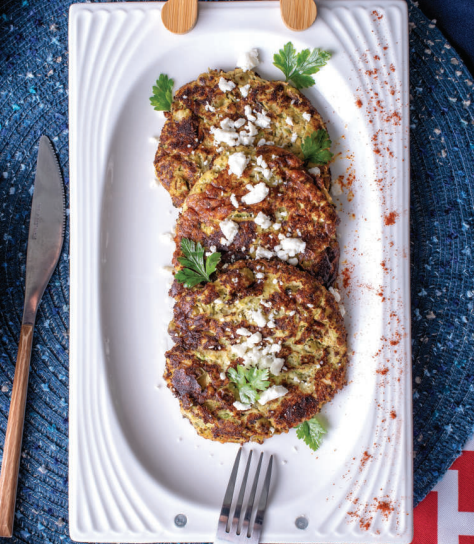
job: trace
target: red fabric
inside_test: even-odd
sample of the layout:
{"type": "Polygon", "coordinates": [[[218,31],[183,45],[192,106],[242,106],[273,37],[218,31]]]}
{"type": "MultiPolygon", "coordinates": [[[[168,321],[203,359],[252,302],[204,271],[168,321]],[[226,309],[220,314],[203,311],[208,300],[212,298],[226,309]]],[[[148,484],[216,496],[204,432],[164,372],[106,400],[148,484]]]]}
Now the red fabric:
{"type": "Polygon", "coordinates": [[[459,538],[459,544],[474,544],[474,536],[464,536],[460,535],[459,538]]]}
{"type": "MultiPolygon", "coordinates": [[[[464,451],[459,458],[455,460],[450,469],[450,470],[458,470],[458,512],[474,512],[474,451],[464,451]]],[[[462,537],[470,539],[462,544],[474,544],[473,537],[462,537]]]]}
{"type": "MultiPolygon", "coordinates": [[[[432,491],[428,495],[417,507],[414,511],[414,538],[411,544],[438,544],[437,532],[438,528],[438,496],[437,492],[432,491]]],[[[474,543],[463,542],[458,544],[474,544],[474,543]]]]}

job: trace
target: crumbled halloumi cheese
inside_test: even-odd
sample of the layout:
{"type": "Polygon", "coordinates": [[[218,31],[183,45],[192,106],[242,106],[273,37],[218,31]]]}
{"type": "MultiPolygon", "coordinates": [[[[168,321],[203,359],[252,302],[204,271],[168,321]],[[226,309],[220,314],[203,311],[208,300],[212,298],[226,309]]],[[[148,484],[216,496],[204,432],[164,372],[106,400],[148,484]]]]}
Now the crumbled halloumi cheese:
{"type": "Polygon", "coordinates": [[[222,77],[221,77],[218,85],[221,91],[225,93],[226,92],[231,91],[234,89],[236,85],[231,81],[226,80],[222,77]]]}
{"type": "Polygon", "coordinates": [[[237,208],[239,207],[239,204],[237,199],[235,195],[235,194],[232,193],[230,197],[231,202],[234,207],[237,208]]]}
{"type": "Polygon", "coordinates": [[[237,410],[241,411],[245,411],[250,409],[252,405],[248,404],[244,404],[239,401],[235,401],[233,404],[233,405],[237,410]]]}
{"type": "Polygon", "coordinates": [[[262,212],[259,212],[257,216],[254,221],[258,225],[263,229],[267,229],[270,227],[272,223],[269,217],[262,212]]]}
{"type": "Polygon", "coordinates": [[[294,126],[294,125],[293,121],[291,117],[287,116],[286,121],[286,123],[290,126],[294,126]]]}
{"type": "Polygon", "coordinates": [[[242,152],[238,152],[229,156],[228,160],[229,174],[235,174],[239,179],[242,175],[250,159],[242,152]]]}
{"type": "Polygon", "coordinates": [[[256,259],[264,258],[266,259],[270,259],[274,256],[274,252],[270,250],[259,246],[256,251],[256,259]]]}
{"type": "Polygon", "coordinates": [[[288,389],[283,386],[274,385],[269,388],[262,393],[258,401],[262,406],[269,402],[285,395],[288,393],[288,389]]]}
{"type": "Polygon", "coordinates": [[[216,108],[212,106],[208,103],[207,102],[205,106],[205,110],[206,110],[210,112],[215,112],[216,108]]]}
{"type": "Polygon", "coordinates": [[[263,113],[257,112],[257,118],[255,122],[256,125],[262,128],[269,128],[271,123],[271,119],[263,112],[261,112],[263,113]]]}
{"type": "Polygon", "coordinates": [[[243,98],[246,98],[248,95],[250,87],[250,84],[246,84],[246,85],[239,87],[240,92],[243,98]]]}
{"type": "Polygon", "coordinates": [[[265,199],[269,192],[269,188],[267,186],[264,182],[261,182],[256,185],[251,187],[248,193],[241,198],[243,202],[248,205],[259,203],[265,199]]]}
{"type": "Polygon", "coordinates": [[[302,116],[304,120],[306,120],[308,123],[311,119],[311,114],[307,112],[304,112],[302,116]]]}
{"type": "Polygon", "coordinates": [[[227,244],[228,245],[232,243],[239,229],[238,224],[233,221],[229,219],[227,219],[221,222],[220,222],[219,226],[221,230],[225,237],[227,244]]]}
{"type": "Polygon", "coordinates": [[[313,167],[308,170],[309,173],[313,175],[320,175],[321,172],[319,167],[313,167]]]}
{"type": "Polygon", "coordinates": [[[245,72],[250,70],[259,65],[258,51],[255,47],[249,51],[241,53],[238,58],[237,63],[237,67],[242,69],[245,72]]]}

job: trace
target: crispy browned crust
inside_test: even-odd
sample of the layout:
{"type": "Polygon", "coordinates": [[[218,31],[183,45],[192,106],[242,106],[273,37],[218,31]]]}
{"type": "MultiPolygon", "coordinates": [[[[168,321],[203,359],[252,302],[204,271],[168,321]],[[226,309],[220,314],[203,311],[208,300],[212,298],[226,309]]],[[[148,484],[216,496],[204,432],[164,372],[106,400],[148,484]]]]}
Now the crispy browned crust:
{"type": "Polygon", "coordinates": [[[208,249],[214,246],[221,254],[221,264],[255,257],[258,246],[272,250],[280,244],[279,235],[301,239],[307,244],[304,253],[297,254],[298,264],[327,286],[332,285],[336,278],[339,260],[339,247],[336,237],[336,230],[339,220],[330,196],[324,187],[318,187],[303,167],[303,163],[294,154],[274,146],[262,146],[258,148],[237,147],[229,153],[242,152],[251,160],[241,177],[228,173],[228,152],[223,153],[215,162],[213,166],[195,185],[186,200],[177,222],[175,242],[174,266],[179,268],[178,258],[182,256],[180,244],[183,237],[198,242],[208,249]],[[268,195],[261,203],[245,205],[241,197],[248,193],[248,183],[254,185],[262,181],[256,162],[257,157],[262,157],[272,171],[268,195]],[[230,219],[238,224],[240,230],[231,245],[226,245],[219,222],[230,219]],[[282,225],[277,231],[273,227],[263,229],[253,221],[260,211],[274,222],[282,225]],[[239,207],[235,208],[231,201],[231,194],[239,201],[239,207]],[[285,217],[280,212],[287,212],[285,217]]]}
{"type": "Polygon", "coordinates": [[[235,262],[220,273],[214,282],[179,292],[174,310],[174,318],[168,330],[177,344],[166,353],[166,367],[164,376],[168,386],[179,401],[183,415],[188,418],[201,436],[221,442],[245,442],[251,440],[259,443],[275,434],[283,433],[315,415],[345,384],[345,369],[347,361],[346,333],[341,315],[333,295],[307,273],[281,262],[256,260],[235,262]],[[270,376],[271,385],[284,385],[289,391],[285,396],[262,405],[255,403],[249,411],[238,411],[233,404],[238,398],[238,392],[227,376],[228,369],[243,363],[229,347],[242,339],[236,332],[241,327],[262,334],[264,345],[269,337],[283,346],[277,356],[285,358],[285,367],[278,376],[270,376]],[[274,327],[258,327],[246,310],[258,307],[268,313],[273,312],[274,327]],[[260,300],[271,305],[271,309],[260,304],[260,300]],[[256,273],[264,273],[264,278],[257,278],[256,273]]]}
{"type": "MultiPolygon", "coordinates": [[[[301,148],[303,139],[319,129],[326,129],[321,116],[303,94],[286,82],[264,80],[252,71],[244,72],[239,69],[229,72],[213,70],[200,75],[198,79],[182,87],[176,92],[170,112],[166,114],[167,120],[162,131],[154,162],[157,177],[160,182],[169,192],[175,206],[180,207],[190,190],[202,174],[211,166],[214,159],[218,154],[217,147],[227,149],[229,145],[221,143],[215,146],[213,136],[210,132],[211,127],[219,127],[221,121],[228,118],[234,121],[245,117],[244,109],[247,104],[256,112],[265,112],[272,120],[271,126],[266,129],[258,128],[258,133],[255,138],[255,146],[262,138],[288,150],[303,159],[301,148]],[[223,93],[218,86],[221,77],[236,84],[236,88],[232,92],[223,93]],[[249,95],[245,98],[240,94],[239,87],[250,83],[249,95]],[[289,126],[285,120],[290,116],[295,125],[289,126]],[[301,115],[308,113],[312,116],[307,122],[301,115]],[[292,133],[297,133],[297,139],[292,143],[292,133]],[[208,103],[215,111],[205,109],[208,103]]],[[[330,183],[329,166],[319,166],[321,174],[314,179],[324,184],[328,190],[330,183]]]]}

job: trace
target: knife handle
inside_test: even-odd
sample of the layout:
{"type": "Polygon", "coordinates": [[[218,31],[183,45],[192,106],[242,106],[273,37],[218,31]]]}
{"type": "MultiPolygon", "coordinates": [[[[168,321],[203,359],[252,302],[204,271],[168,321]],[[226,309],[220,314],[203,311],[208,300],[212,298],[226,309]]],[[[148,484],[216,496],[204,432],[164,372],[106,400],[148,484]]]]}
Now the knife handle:
{"type": "Polygon", "coordinates": [[[0,537],[12,537],[15,507],[22,439],[27,393],[30,362],[33,336],[33,325],[27,324],[21,326],[21,331],[10,405],[0,478],[0,537]]]}

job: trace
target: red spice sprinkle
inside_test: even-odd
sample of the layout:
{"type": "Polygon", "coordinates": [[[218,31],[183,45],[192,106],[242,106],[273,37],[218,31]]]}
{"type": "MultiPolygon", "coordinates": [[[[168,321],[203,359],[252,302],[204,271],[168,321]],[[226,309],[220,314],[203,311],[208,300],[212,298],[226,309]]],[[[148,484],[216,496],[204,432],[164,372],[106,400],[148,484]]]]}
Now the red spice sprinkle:
{"type": "Polygon", "coordinates": [[[385,375],[389,372],[389,368],[386,368],[386,367],[382,369],[376,371],[376,373],[381,375],[385,375]]]}
{"type": "Polygon", "coordinates": [[[376,509],[380,512],[381,512],[385,520],[387,520],[390,514],[394,511],[394,507],[391,505],[389,501],[379,501],[376,499],[374,500],[378,503],[376,509]]]}
{"type": "Polygon", "coordinates": [[[372,16],[373,15],[379,20],[383,18],[383,13],[382,15],[378,15],[380,14],[375,10],[372,12],[372,16]]]}
{"type": "Polygon", "coordinates": [[[372,458],[372,455],[368,454],[368,453],[366,450],[363,454],[360,466],[360,468],[366,467],[365,466],[368,461],[368,460],[372,458]]]}
{"type": "Polygon", "coordinates": [[[396,211],[392,211],[387,215],[385,215],[384,219],[384,223],[387,227],[388,226],[394,225],[399,215],[396,211]]]}
{"type": "Polygon", "coordinates": [[[395,411],[393,409],[390,413],[390,417],[393,419],[396,419],[397,415],[395,411]]]}
{"type": "Polygon", "coordinates": [[[393,64],[393,62],[390,66],[390,70],[393,72],[395,72],[395,68],[393,64]]]}
{"type": "Polygon", "coordinates": [[[358,100],[357,98],[356,105],[358,108],[362,108],[363,103],[362,102],[360,98],[358,100]]]}
{"type": "Polygon", "coordinates": [[[380,56],[376,55],[374,57],[375,60],[380,60],[380,56]]]}

